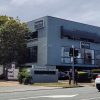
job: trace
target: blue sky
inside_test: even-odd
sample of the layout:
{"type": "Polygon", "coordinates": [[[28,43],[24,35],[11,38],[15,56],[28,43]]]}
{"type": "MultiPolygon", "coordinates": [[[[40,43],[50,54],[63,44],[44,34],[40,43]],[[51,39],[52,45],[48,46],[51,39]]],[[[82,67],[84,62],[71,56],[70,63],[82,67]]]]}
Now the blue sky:
{"type": "Polygon", "coordinates": [[[21,22],[26,22],[45,16],[52,16],[60,18],[69,20],[78,22],[92,25],[97,26],[99,26],[100,28],[100,0],[0,0],[0,15],[5,15],[10,16],[16,18],[18,16],[21,22]]]}

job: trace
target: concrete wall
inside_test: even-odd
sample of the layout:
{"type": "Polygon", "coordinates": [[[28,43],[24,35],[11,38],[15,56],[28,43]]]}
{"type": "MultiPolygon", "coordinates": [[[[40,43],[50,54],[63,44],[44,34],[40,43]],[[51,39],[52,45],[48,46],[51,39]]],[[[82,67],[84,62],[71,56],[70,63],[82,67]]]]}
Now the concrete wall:
{"type": "Polygon", "coordinates": [[[42,65],[46,65],[47,63],[47,29],[48,31],[47,27],[47,23],[48,25],[47,21],[47,17],[44,17],[30,22],[28,22],[28,26],[30,29],[31,30],[33,31],[31,32],[36,31],[34,27],[34,22],[39,20],[43,19],[45,23],[44,24],[44,28],[39,29],[37,30],[38,32],[38,39],[37,40],[33,40],[27,43],[28,48],[29,47],[38,46],[38,52],[37,63],[32,63],[30,64],[42,65]]]}
{"type": "Polygon", "coordinates": [[[56,66],[34,66],[38,68],[37,69],[35,68],[31,68],[29,73],[32,75],[33,79],[32,78],[31,83],[43,83],[54,82],[58,82],[58,69],[57,71],[56,66]],[[55,71],[55,74],[36,74],[35,71],[49,71],[50,72],[51,71],[55,71]],[[46,68],[45,69],[45,67],[46,67],[46,68]]]}

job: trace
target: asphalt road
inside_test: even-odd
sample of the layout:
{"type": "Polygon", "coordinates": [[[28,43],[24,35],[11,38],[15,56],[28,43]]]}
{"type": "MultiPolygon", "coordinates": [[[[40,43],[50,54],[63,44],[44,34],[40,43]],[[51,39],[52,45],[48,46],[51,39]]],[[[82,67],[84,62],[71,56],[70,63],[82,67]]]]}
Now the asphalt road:
{"type": "Polygon", "coordinates": [[[4,93],[0,93],[0,100],[100,100],[100,92],[94,87],[80,87],[76,88],[67,88],[59,89],[43,90],[32,91],[20,92],[4,93]]]}

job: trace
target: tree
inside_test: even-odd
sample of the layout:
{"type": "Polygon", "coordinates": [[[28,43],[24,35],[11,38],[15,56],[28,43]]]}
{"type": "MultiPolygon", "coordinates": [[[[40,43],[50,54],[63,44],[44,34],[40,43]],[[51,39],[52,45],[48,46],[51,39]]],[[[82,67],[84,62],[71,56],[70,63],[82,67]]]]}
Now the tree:
{"type": "Polygon", "coordinates": [[[0,64],[5,64],[10,63],[14,61],[20,63],[20,64],[25,62],[27,57],[27,44],[26,46],[27,40],[27,35],[30,31],[29,28],[28,28],[26,23],[20,23],[20,22],[15,20],[11,17],[3,16],[0,17],[1,18],[3,19],[0,19],[1,22],[2,20],[2,24],[0,24],[1,25],[0,28],[0,64]]]}
{"type": "Polygon", "coordinates": [[[8,22],[8,17],[6,16],[0,16],[0,26],[3,25],[7,20],[8,22]]]}

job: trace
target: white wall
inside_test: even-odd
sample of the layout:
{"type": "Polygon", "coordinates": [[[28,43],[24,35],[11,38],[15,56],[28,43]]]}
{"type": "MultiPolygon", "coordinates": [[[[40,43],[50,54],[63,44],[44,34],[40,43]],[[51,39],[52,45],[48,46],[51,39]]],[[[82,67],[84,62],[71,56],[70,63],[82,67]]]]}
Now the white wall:
{"type": "Polygon", "coordinates": [[[3,74],[3,67],[4,66],[0,65],[0,75],[3,74]]]}

